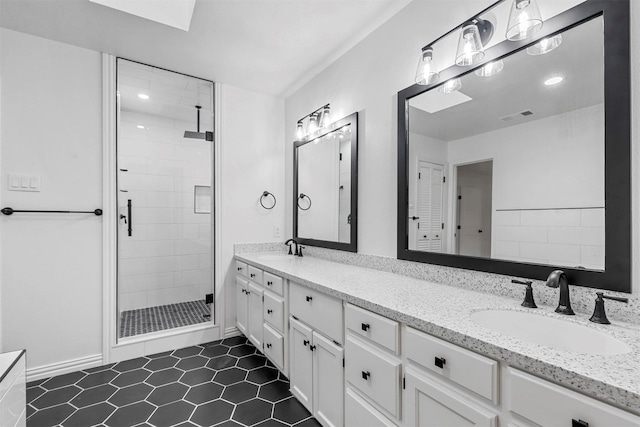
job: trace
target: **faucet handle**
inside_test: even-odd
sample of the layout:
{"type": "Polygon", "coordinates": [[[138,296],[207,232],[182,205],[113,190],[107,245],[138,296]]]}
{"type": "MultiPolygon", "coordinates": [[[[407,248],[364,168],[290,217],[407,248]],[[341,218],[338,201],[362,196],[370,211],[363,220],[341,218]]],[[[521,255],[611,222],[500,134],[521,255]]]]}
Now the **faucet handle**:
{"type": "Polygon", "coordinates": [[[620,302],[628,303],[628,298],[609,296],[610,295],[605,295],[601,292],[596,292],[597,297],[595,301],[595,306],[593,314],[589,320],[592,322],[602,324],[611,324],[606,315],[604,303],[604,299],[608,299],[620,302]]]}
{"type": "Polygon", "coordinates": [[[532,281],[523,281],[515,279],[512,279],[511,283],[526,285],[525,298],[521,306],[529,308],[538,308],[534,300],[532,285],[532,281]]]}
{"type": "Polygon", "coordinates": [[[298,255],[299,257],[303,257],[303,251],[301,250],[305,249],[305,246],[300,245],[298,249],[298,255]]]}

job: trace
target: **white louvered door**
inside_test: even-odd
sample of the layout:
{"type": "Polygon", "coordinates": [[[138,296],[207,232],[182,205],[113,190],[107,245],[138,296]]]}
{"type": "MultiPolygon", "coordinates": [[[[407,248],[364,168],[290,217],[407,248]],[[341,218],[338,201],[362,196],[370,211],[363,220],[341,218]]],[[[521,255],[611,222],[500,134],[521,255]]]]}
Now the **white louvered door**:
{"type": "Polygon", "coordinates": [[[418,169],[418,186],[417,205],[418,227],[416,235],[416,249],[421,251],[438,252],[442,252],[443,212],[443,190],[444,178],[443,165],[420,161],[418,169]]]}

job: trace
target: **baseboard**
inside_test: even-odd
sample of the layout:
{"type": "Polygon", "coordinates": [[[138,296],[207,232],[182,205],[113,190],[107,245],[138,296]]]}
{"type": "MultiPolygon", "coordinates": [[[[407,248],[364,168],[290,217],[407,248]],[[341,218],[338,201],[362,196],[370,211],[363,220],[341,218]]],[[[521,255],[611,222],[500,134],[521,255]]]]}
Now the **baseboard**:
{"type": "Polygon", "coordinates": [[[90,356],[84,357],[51,364],[33,368],[27,369],[27,382],[33,381],[85,369],[102,366],[103,362],[103,358],[102,353],[90,356]]]}
{"type": "Polygon", "coordinates": [[[231,327],[225,328],[225,332],[224,337],[227,338],[233,337],[236,336],[241,335],[241,333],[239,329],[236,327],[235,326],[231,327]]]}

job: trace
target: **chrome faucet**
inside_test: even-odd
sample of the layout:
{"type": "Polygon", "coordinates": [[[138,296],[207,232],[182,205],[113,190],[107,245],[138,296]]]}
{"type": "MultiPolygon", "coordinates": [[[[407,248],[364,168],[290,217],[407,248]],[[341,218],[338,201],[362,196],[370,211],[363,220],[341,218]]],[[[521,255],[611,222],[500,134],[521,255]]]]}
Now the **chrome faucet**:
{"type": "Polygon", "coordinates": [[[559,304],[555,311],[555,312],[567,315],[573,315],[575,314],[571,307],[570,301],[569,284],[566,274],[561,270],[554,270],[549,276],[546,283],[546,286],[554,288],[560,288],[559,294],[559,304]]]}
{"type": "Polygon", "coordinates": [[[289,246],[289,250],[288,254],[291,255],[299,256],[298,242],[295,239],[291,238],[285,242],[285,245],[289,246]],[[292,251],[291,244],[295,244],[295,253],[292,253],[292,251]]]}

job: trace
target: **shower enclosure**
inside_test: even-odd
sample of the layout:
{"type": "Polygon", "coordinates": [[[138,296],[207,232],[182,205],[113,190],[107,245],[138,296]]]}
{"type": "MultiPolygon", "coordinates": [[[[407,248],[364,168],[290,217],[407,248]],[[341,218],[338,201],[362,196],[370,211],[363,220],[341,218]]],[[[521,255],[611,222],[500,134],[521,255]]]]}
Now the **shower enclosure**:
{"type": "Polygon", "coordinates": [[[118,225],[117,229],[117,302],[119,339],[207,322],[213,319],[213,189],[213,82],[117,58],[117,140],[116,144],[118,225]]]}

